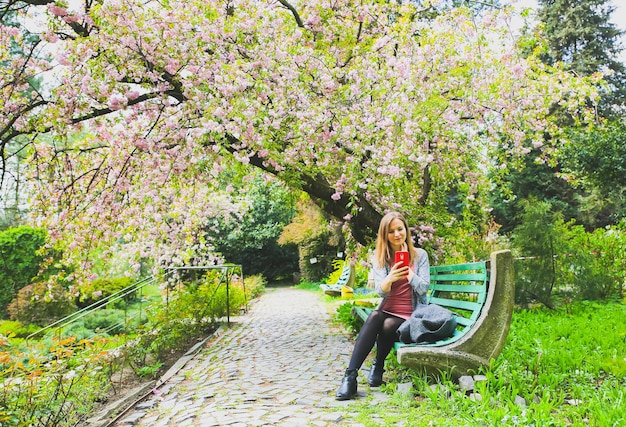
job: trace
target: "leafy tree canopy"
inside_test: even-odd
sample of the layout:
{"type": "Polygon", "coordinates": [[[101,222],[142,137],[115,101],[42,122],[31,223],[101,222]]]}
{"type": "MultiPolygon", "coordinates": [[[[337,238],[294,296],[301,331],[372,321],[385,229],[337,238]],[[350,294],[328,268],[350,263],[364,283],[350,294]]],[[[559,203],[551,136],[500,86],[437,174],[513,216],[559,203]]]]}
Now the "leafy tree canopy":
{"type": "Polygon", "coordinates": [[[621,116],[623,107],[626,103],[626,66],[617,59],[623,48],[619,43],[619,38],[624,32],[620,30],[611,21],[611,15],[616,9],[611,0],[581,0],[574,2],[567,0],[538,0],[540,7],[538,16],[542,23],[548,40],[548,49],[542,57],[548,63],[562,62],[581,75],[591,75],[595,73],[606,73],[605,82],[609,84],[604,88],[599,110],[602,116],[621,116]]]}
{"type": "Polygon", "coordinates": [[[290,191],[281,183],[274,180],[267,182],[259,176],[250,181],[233,189],[233,195],[243,207],[240,211],[224,218],[215,218],[207,231],[208,236],[214,236],[212,240],[216,250],[229,262],[241,265],[247,275],[261,274],[271,281],[279,279],[292,278],[293,273],[298,270],[298,251],[295,245],[279,245],[278,240],[284,227],[289,224],[295,214],[295,201],[290,191]]]}
{"type": "Polygon", "coordinates": [[[22,226],[0,231],[0,314],[4,313],[7,305],[17,293],[21,289],[29,284],[39,274],[44,256],[41,251],[47,239],[47,234],[45,230],[22,226]]]}
{"type": "MultiPolygon", "coordinates": [[[[503,171],[509,164],[491,152],[496,145],[505,144],[507,155],[520,154],[545,144],[547,133],[556,141],[560,133],[550,117],[551,107],[558,102],[584,120],[586,102],[595,92],[585,79],[542,63],[534,56],[522,57],[507,24],[511,10],[499,9],[473,16],[467,8],[451,9],[431,19],[424,18],[431,8],[410,2],[364,1],[230,1],[171,0],[163,1],[109,0],[84,2],[81,10],[69,8],[65,2],[34,1],[1,3],[5,10],[18,4],[31,6],[15,12],[37,11],[48,16],[38,35],[43,50],[32,56],[16,55],[0,47],[0,148],[22,134],[34,152],[30,161],[33,217],[55,231],[52,236],[72,235],[72,242],[65,254],[79,253],[97,241],[135,240],[138,253],[168,243],[166,261],[174,256],[174,249],[194,244],[196,231],[207,218],[230,209],[230,204],[212,184],[232,160],[253,166],[308,194],[325,212],[345,223],[355,241],[364,245],[375,234],[382,212],[396,208],[422,224],[451,227],[453,216],[447,213],[447,190],[463,182],[460,198],[483,210],[484,171],[493,163],[503,171]],[[28,81],[43,73],[51,77],[47,91],[33,91],[28,81]]],[[[25,43],[23,36],[9,27],[1,27],[0,46],[25,43]]]]}

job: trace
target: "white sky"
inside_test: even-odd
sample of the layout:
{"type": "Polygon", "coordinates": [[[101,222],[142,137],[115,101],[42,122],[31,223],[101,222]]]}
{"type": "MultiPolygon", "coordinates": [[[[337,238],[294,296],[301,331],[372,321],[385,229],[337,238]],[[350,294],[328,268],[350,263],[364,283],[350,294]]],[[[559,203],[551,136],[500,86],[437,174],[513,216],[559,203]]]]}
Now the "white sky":
{"type": "MultiPolygon", "coordinates": [[[[610,2],[616,8],[611,17],[611,21],[615,24],[617,28],[623,31],[626,31],[626,0],[613,0],[610,2]]],[[[537,8],[537,0],[504,0],[505,3],[514,4],[521,8],[537,8]]],[[[626,34],[624,34],[621,39],[621,44],[622,50],[620,57],[622,63],[626,64],[626,34]]]]}

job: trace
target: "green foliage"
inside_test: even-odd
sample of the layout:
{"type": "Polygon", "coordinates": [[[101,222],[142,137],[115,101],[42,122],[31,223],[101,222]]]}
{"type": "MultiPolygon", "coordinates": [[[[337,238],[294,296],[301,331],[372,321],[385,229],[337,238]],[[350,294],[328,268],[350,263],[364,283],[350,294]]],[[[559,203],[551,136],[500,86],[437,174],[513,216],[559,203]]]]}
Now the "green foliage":
{"type": "Polygon", "coordinates": [[[263,291],[266,281],[260,276],[248,276],[243,281],[241,277],[234,277],[230,285],[227,300],[226,285],[222,281],[221,275],[214,271],[209,271],[202,281],[181,285],[169,292],[165,307],[154,307],[147,310],[148,322],[139,327],[136,341],[126,348],[130,358],[131,365],[136,371],[150,360],[161,361],[172,351],[187,349],[198,336],[204,336],[215,329],[218,321],[227,315],[227,306],[229,306],[231,315],[239,314],[250,299],[263,291]]]}
{"type": "Polygon", "coordinates": [[[299,264],[303,280],[320,282],[334,270],[333,263],[336,259],[337,253],[341,251],[340,247],[332,243],[334,235],[327,231],[323,232],[310,238],[299,246],[300,255],[299,264]]]}
{"type": "Polygon", "coordinates": [[[359,263],[354,266],[354,272],[355,278],[354,283],[354,287],[364,288],[368,286],[368,282],[370,270],[370,266],[365,266],[359,263]]]}
{"type": "Polygon", "coordinates": [[[371,400],[351,402],[349,414],[344,414],[346,423],[357,422],[369,427],[404,423],[408,420],[420,420],[409,425],[433,425],[446,427],[467,426],[551,426],[556,427],[583,426],[626,426],[626,415],[623,410],[623,403],[626,398],[626,367],[622,356],[626,353],[626,327],[623,321],[625,306],[621,303],[575,302],[569,312],[540,309],[514,311],[508,342],[501,354],[484,374],[487,380],[476,384],[476,390],[481,399],[472,399],[463,392],[456,383],[445,377],[436,386],[417,372],[399,366],[393,353],[387,358],[385,378],[389,381],[382,389],[390,395],[384,405],[372,405],[371,400]],[[396,384],[411,381],[415,399],[396,393],[396,384]],[[515,402],[517,396],[525,399],[526,405],[520,405],[515,402]],[[598,333],[599,328],[611,333],[598,333]]]}
{"type": "Polygon", "coordinates": [[[0,320],[0,335],[16,337],[17,338],[26,338],[26,337],[40,329],[40,326],[33,324],[23,324],[22,322],[9,320],[0,320]]]}
{"type": "Polygon", "coordinates": [[[253,275],[251,276],[246,276],[243,280],[242,278],[241,286],[245,288],[246,300],[248,302],[254,298],[255,298],[263,293],[267,284],[267,281],[265,277],[261,275],[253,275]]]}
{"type": "Polygon", "coordinates": [[[222,254],[227,262],[241,265],[247,275],[263,274],[269,281],[280,280],[292,277],[297,268],[297,250],[294,244],[280,245],[278,239],[285,225],[289,224],[295,213],[294,201],[291,192],[283,185],[275,181],[268,182],[259,177],[240,185],[238,195],[240,205],[245,208],[241,214],[233,215],[226,220],[218,218],[214,219],[209,231],[217,251],[222,254]]]}
{"type": "Polygon", "coordinates": [[[73,301],[72,297],[63,286],[55,282],[49,283],[38,282],[29,285],[21,289],[7,308],[10,318],[25,323],[32,323],[40,325],[46,325],[62,318],[68,315],[76,310],[76,306],[73,301]]]}
{"type": "Polygon", "coordinates": [[[28,355],[22,353],[0,337],[0,376],[3,381],[3,386],[0,390],[0,425],[10,427],[50,426],[61,427],[75,426],[78,422],[91,413],[95,401],[105,398],[109,384],[107,372],[101,368],[104,363],[104,341],[78,341],[73,338],[57,341],[49,352],[30,351],[28,355]]]}
{"type": "Polygon", "coordinates": [[[314,282],[302,281],[297,284],[294,286],[298,289],[316,292],[320,291],[319,282],[314,282]]]}
{"type": "Polygon", "coordinates": [[[623,63],[619,61],[621,31],[611,19],[611,13],[614,9],[610,0],[580,0],[576,2],[565,0],[538,0],[540,6],[538,16],[543,24],[543,28],[548,41],[549,49],[542,59],[547,63],[564,62],[579,75],[588,76],[600,72],[606,73],[605,80],[610,87],[602,89],[598,109],[601,117],[622,116],[620,108],[626,105],[626,69],[623,63]]]}
{"type": "Polygon", "coordinates": [[[309,198],[303,197],[297,202],[297,212],[291,223],[284,228],[279,240],[282,244],[291,243],[298,245],[299,269],[302,281],[319,282],[333,269],[332,262],[337,256],[337,252],[342,251],[343,240],[339,232],[328,229],[328,222],[320,209],[309,198]]]}
{"type": "Polygon", "coordinates": [[[507,171],[505,176],[499,178],[500,184],[491,194],[490,204],[493,208],[493,215],[497,223],[501,225],[501,232],[510,233],[520,224],[524,214],[526,199],[550,204],[550,211],[557,212],[566,220],[577,219],[581,224],[584,214],[580,208],[580,200],[584,192],[576,188],[557,174],[562,172],[560,167],[552,166],[544,162],[537,163],[536,159],[540,156],[539,150],[534,150],[523,157],[523,164],[520,168],[507,171]]]}
{"type": "Polygon", "coordinates": [[[342,324],[347,331],[352,334],[356,334],[360,329],[363,323],[358,317],[352,314],[352,310],[354,306],[354,302],[348,302],[343,304],[338,307],[335,316],[335,320],[342,324]]]}
{"type": "Polygon", "coordinates": [[[6,306],[16,295],[19,290],[30,283],[38,274],[43,258],[40,250],[47,240],[47,232],[42,229],[21,226],[0,232],[0,317],[5,314],[6,306]]]}
{"type": "Polygon", "coordinates": [[[155,379],[157,376],[161,367],[162,367],[164,363],[158,362],[157,363],[140,367],[136,372],[139,377],[155,379]]]}
{"type": "MultiPolygon", "coordinates": [[[[128,287],[132,284],[133,279],[129,277],[120,277],[116,278],[99,278],[79,287],[80,296],[77,299],[77,305],[81,308],[86,307],[96,302],[121,291],[128,287]]],[[[112,305],[118,307],[124,305],[124,302],[128,302],[134,300],[136,297],[136,292],[131,292],[121,297],[120,300],[112,302],[112,305]]]]}
{"type": "Polygon", "coordinates": [[[563,148],[562,159],[569,173],[575,177],[582,180],[583,185],[589,186],[598,191],[601,196],[609,202],[613,202],[613,208],[609,219],[614,223],[623,217],[624,207],[620,201],[624,199],[623,192],[626,185],[626,124],[621,120],[616,120],[604,126],[579,129],[572,129],[568,131],[569,143],[563,148]]]}
{"type": "Polygon", "coordinates": [[[555,290],[567,298],[596,299],[623,296],[623,284],[626,279],[626,235],[624,231],[624,224],[588,232],[583,227],[572,222],[564,223],[560,216],[552,213],[548,204],[529,201],[520,226],[516,228],[512,238],[513,244],[522,257],[515,262],[516,300],[519,304],[538,301],[552,308],[552,295],[555,290]]]}
{"type": "Polygon", "coordinates": [[[516,302],[525,303],[532,301],[539,301],[551,307],[552,292],[560,277],[558,273],[556,256],[563,254],[564,246],[561,231],[563,222],[560,215],[551,213],[551,207],[549,203],[535,200],[524,201],[524,212],[521,217],[520,225],[516,227],[512,236],[512,242],[514,246],[525,259],[521,262],[515,262],[515,282],[516,302]]]}
{"type": "Polygon", "coordinates": [[[111,335],[119,334],[127,332],[127,319],[128,315],[122,310],[102,309],[104,310],[98,310],[85,317],[82,323],[85,328],[91,330],[95,331],[101,334],[104,333],[111,335]]]}
{"type": "MultiPolygon", "coordinates": [[[[0,426],[27,427],[33,425],[65,427],[74,426],[90,414],[95,402],[105,399],[109,387],[115,385],[111,375],[122,368],[130,365],[139,376],[154,378],[173,352],[185,350],[216,328],[216,321],[226,313],[225,284],[220,282],[220,275],[213,270],[200,281],[190,285],[180,284],[165,301],[160,295],[142,317],[143,322],[131,321],[136,310],[133,303],[123,310],[101,309],[86,316],[63,330],[64,340],[50,334],[38,342],[30,341],[27,347],[22,340],[8,339],[4,335],[14,336],[14,332],[21,327],[19,322],[0,322],[0,387],[0,426]],[[106,337],[112,332],[127,332],[128,336],[106,337]]],[[[261,276],[242,277],[233,275],[229,294],[231,313],[238,313],[248,301],[263,292],[267,281],[261,276]]]]}
{"type": "Polygon", "coordinates": [[[588,232],[581,226],[570,224],[563,234],[568,243],[567,255],[562,262],[563,266],[559,271],[564,276],[565,282],[572,285],[576,297],[589,300],[604,299],[612,296],[621,297],[623,293],[623,284],[626,280],[626,236],[623,223],[618,227],[610,227],[606,229],[597,229],[592,232],[588,232]]]}

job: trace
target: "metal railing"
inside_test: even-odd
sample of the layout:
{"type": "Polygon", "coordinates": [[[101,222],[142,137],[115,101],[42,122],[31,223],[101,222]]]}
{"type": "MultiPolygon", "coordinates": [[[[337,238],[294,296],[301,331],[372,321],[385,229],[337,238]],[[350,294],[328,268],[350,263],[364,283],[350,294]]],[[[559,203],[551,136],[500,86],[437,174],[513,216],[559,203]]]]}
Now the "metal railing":
{"type": "MultiPolygon", "coordinates": [[[[158,283],[162,283],[175,276],[176,273],[186,270],[194,271],[213,270],[217,270],[221,272],[220,279],[211,297],[211,300],[223,283],[226,288],[226,304],[227,322],[230,326],[230,285],[233,277],[239,274],[241,278],[245,297],[244,308],[247,312],[247,304],[248,304],[243,273],[241,265],[225,264],[225,265],[173,267],[168,268],[161,274],[143,279],[119,291],[105,297],[63,318],[32,333],[26,337],[26,342],[34,337],[50,331],[54,331],[56,335],[61,335],[63,330],[68,326],[99,310],[107,308],[107,306],[128,296],[139,293],[141,295],[145,287],[158,283]]],[[[120,322],[110,326],[101,332],[108,332],[118,327],[126,325],[137,317],[140,322],[144,306],[144,297],[139,297],[139,309],[137,316],[129,317],[125,315],[124,324],[120,322]]],[[[166,297],[165,301],[166,307],[169,302],[171,288],[166,286],[166,297]]],[[[126,305],[125,310],[126,315],[128,308],[126,305]]]]}

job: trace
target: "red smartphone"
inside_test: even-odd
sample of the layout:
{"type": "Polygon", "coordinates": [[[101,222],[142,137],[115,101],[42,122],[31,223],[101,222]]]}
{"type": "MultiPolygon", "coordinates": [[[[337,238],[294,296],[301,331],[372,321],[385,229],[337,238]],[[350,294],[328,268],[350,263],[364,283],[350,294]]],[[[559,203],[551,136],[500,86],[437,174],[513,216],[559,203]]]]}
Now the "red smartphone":
{"type": "Polygon", "coordinates": [[[402,262],[401,268],[402,267],[408,267],[409,265],[409,252],[407,251],[396,251],[395,254],[395,263],[402,262]]]}

